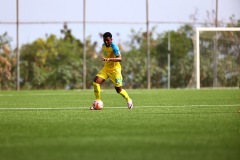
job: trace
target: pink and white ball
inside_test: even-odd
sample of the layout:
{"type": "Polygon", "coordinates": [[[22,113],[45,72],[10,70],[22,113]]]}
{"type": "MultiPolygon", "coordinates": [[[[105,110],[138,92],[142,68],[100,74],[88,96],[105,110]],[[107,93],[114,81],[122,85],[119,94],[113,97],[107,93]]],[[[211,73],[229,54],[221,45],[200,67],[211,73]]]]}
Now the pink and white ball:
{"type": "Polygon", "coordinates": [[[102,101],[100,100],[94,100],[92,105],[95,110],[102,110],[104,105],[102,101]]]}

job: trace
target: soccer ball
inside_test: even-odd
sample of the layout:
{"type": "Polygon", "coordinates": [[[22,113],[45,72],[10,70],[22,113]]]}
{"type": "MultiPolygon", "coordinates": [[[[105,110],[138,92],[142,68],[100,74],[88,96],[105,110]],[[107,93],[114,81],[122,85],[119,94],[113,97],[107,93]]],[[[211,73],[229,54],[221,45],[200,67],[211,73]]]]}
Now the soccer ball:
{"type": "Polygon", "coordinates": [[[92,105],[95,110],[102,110],[104,105],[102,101],[100,100],[94,100],[92,105]]]}

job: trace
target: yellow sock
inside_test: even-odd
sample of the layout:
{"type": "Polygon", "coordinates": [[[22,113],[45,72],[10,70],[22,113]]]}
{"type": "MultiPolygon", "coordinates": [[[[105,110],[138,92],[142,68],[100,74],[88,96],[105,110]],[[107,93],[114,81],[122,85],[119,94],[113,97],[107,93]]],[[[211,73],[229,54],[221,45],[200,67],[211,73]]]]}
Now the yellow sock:
{"type": "Polygon", "coordinates": [[[96,99],[99,99],[100,101],[100,84],[93,82],[94,92],[96,99]]]}
{"type": "Polygon", "coordinates": [[[122,89],[120,93],[126,100],[127,102],[131,99],[130,98],[127,92],[123,89],[122,89]]]}

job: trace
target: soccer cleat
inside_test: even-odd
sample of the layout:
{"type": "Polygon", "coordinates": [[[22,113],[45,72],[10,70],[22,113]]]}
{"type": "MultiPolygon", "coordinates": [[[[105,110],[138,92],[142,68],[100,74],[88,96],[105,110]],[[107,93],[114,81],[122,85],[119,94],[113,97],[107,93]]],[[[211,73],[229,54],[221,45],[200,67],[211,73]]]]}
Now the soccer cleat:
{"type": "Polygon", "coordinates": [[[90,110],[94,110],[96,109],[92,106],[91,108],[90,106],[90,110]]]}
{"type": "Polygon", "coordinates": [[[131,109],[133,108],[133,103],[131,99],[129,99],[131,100],[127,102],[128,108],[131,109]]]}

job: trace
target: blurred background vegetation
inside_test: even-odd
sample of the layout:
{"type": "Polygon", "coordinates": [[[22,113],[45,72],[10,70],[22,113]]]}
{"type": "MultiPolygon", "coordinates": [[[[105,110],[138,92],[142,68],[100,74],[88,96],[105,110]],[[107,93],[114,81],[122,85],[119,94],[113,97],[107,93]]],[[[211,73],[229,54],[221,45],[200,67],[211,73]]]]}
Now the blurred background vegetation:
{"type": "MultiPolygon", "coordinates": [[[[39,38],[32,42],[21,46],[20,49],[20,83],[21,89],[81,89],[83,76],[82,70],[83,42],[75,37],[66,23],[59,32],[64,36],[60,38],[53,34],[49,35],[44,38],[39,38]]],[[[155,27],[150,29],[151,67],[151,88],[167,88],[168,52],[168,34],[170,34],[171,44],[171,88],[195,88],[194,75],[195,75],[194,64],[195,38],[195,29],[193,25],[189,24],[184,24],[175,31],[173,30],[168,32],[156,33],[155,27]]],[[[122,54],[123,59],[122,63],[124,83],[124,88],[146,88],[147,84],[146,61],[146,31],[131,29],[131,34],[127,42],[122,42],[118,44],[122,54]]],[[[12,37],[8,37],[8,33],[1,33],[0,38],[0,89],[5,90],[14,90],[16,87],[16,48],[11,48],[10,44],[12,37]]],[[[240,36],[239,31],[232,42],[226,42],[232,44],[230,45],[225,42],[219,42],[218,46],[225,49],[221,54],[229,54],[234,53],[235,59],[228,60],[226,55],[218,68],[220,74],[224,74],[226,67],[222,63],[229,65],[237,66],[237,73],[231,75],[231,81],[223,79],[219,76],[219,81],[222,86],[236,86],[240,78],[240,45],[239,47],[240,36]]],[[[88,89],[92,87],[93,78],[103,65],[100,56],[100,52],[97,48],[97,43],[90,38],[87,38],[86,46],[87,50],[86,59],[87,61],[86,66],[87,70],[86,85],[88,89]]],[[[206,56],[206,59],[201,60],[201,85],[205,87],[212,87],[212,74],[208,68],[211,64],[209,50],[203,50],[201,56],[206,56]]],[[[230,17],[230,23],[225,27],[240,27],[240,21],[230,17]]],[[[209,40],[212,39],[207,33],[202,40],[201,44],[213,45],[209,40]]],[[[102,88],[108,88],[113,87],[111,81],[106,81],[102,88]]],[[[231,38],[231,34],[226,36],[231,38]]],[[[222,33],[220,36],[224,36],[222,33]]],[[[226,77],[227,75],[221,76],[226,77]]]]}

